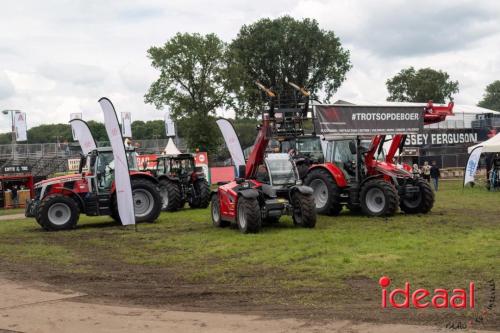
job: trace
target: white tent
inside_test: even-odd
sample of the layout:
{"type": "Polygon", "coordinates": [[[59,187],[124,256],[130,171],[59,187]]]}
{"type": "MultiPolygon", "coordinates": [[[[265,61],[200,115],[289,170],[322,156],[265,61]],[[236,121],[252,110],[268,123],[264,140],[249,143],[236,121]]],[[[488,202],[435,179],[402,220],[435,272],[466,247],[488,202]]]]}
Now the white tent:
{"type": "Polygon", "coordinates": [[[500,152],[500,133],[485,141],[468,148],[469,155],[475,148],[482,147],[482,153],[496,152],[500,152]]]}
{"type": "Polygon", "coordinates": [[[177,155],[181,154],[181,153],[176,146],[171,137],[169,140],[164,150],[164,154],[167,155],[177,155]]]}

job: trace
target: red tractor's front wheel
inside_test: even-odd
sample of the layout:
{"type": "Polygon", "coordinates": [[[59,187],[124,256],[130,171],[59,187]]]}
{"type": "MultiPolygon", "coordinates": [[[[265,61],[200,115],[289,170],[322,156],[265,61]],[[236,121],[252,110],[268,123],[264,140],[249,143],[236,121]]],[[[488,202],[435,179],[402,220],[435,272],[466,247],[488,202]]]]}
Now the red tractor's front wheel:
{"type": "Polygon", "coordinates": [[[327,215],[338,215],[342,209],[342,205],[338,203],[338,196],[339,190],[335,181],[330,173],[323,169],[317,168],[319,169],[314,169],[309,172],[304,181],[305,185],[310,186],[313,190],[313,194],[316,210],[318,214],[327,215]]]}
{"type": "Polygon", "coordinates": [[[38,223],[46,230],[51,231],[66,230],[74,228],[78,221],[80,212],[78,204],[70,197],[60,194],[52,194],[43,199],[38,208],[36,218],[38,223]]]}
{"type": "Polygon", "coordinates": [[[420,213],[425,214],[429,212],[432,208],[434,203],[435,198],[434,193],[429,183],[422,179],[418,179],[415,185],[419,187],[419,191],[410,198],[403,198],[400,203],[400,207],[402,211],[408,214],[416,214],[420,213]]]}
{"type": "Polygon", "coordinates": [[[397,212],[399,201],[399,197],[396,189],[394,185],[382,179],[373,179],[363,184],[360,193],[361,207],[364,213],[369,216],[392,216],[397,212]]]}

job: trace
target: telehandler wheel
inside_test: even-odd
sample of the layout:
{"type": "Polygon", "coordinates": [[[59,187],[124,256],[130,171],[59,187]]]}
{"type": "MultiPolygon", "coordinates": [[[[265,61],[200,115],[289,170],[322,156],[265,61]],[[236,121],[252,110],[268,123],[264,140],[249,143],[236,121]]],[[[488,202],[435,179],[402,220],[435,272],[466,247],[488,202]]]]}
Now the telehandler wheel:
{"type": "Polygon", "coordinates": [[[309,195],[297,192],[292,195],[293,215],[293,221],[295,225],[307,228],[314,228],[316,223],[316,208],[313,195],[309,195]]]}
{"type": "Polygon", "coordinates": [[[421,213],[425,214],[429,212],[432,208],[434,203],[435,198],[434,193],[429,183],[422,179],[418,179],[416,184],[420,190],[412,199],[402,199],[400,203],[400,207],[402,211],[408,214],[414,214],[421,213]]]}
{"type": "Polygon", "coordinates": [[[79,218],[80,212],[78,204],[70,197],[60,194],[52,194],[43,199],[38,208],[36,217],[37,221],[45,230],[52,231],[67,230],[75,227],[79,218]]]}
{"type": "Polygon", "coordinates": [[[166,179],[162,179],[159,181],[160,185],[160,192],[162,200],[162,210],[172,212],[177,210],[183,207],[181,196],[181,192],[180,183],[176,182],[166,179]]]}
{"type": "Polygon", "coordinates": [[[211,210],[212,222],[215,227],[220,227],[222,228],[230,225],[230,222],[222,220],[221,218],[219,200],[217,195],[213,195],[211,201],[211,210]]]}
{"type": "Polygon", "coordinates": [[[192,196],[189,201],[189,204],[191,208],[207,208],[210,202],[210,188],[208,182],[204,179],[199,179],[194,182],[193,187],[197,195],[196,197],[192,196]]]}
{"type": "Polygon", "coordinates": [[[236,221],[239,228],[242,233],[256,233],[260,231],[261,225],[261,209],[258,202],[257,198],[246,198],[242,196],[238,197],[237,208],[236,221]]]}
{"type": "Polygon", "coordinates": [[[317,168],[319,169],[314,169],[305,177],[304,184],[313,188],[313,193],[316,210],[318,214],[327,215],[338,215],[342,209],[342,205],[336,202],[338,196],[339,190],[335,181],[330,173],[323,169],[317,168]]]}
{"type": "Polygon", "coordinates": [[[362,186],[360,194],[361,206],[364,213],[369,216],[392,216],[397,212],[399,201],[399,197],[396,188],[390,183],[382,179],[375,179],[368,181],[362,186]]]}

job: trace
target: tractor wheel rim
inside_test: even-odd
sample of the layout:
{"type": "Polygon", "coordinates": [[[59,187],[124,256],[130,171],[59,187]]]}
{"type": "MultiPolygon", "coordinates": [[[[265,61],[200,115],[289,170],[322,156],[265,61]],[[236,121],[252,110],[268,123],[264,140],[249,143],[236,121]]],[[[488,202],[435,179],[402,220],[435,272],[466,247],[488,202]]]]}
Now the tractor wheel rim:
{"type": "Polygon", "coordinates": [[[313,190],[313,195],[315,203],[317,209],[321,209],[322,208],[327,204],[328,200],[328,189],[325,183],[320,179],[314,179],[309,185],[313,190]]]}
{"type": "Polygon", "coordinates": [[[246,228],[247,224],[245,209],[244,209],[243,205],[239,205],[238,208],[238,223],[240,227],[240,228],[244,230],[246,228]]]}
{"type": "Polygon", "coordinates": [[[146,216],[151,213],[154,207],[154,202],[153,195],[149,191],[141,189],[137,189],[133,191],[134,210],[136,217],[142,217],[146,216]]]}
{"type": "Polygon", "coordinates": [[[168,193],[167,189],[165,187],[161,187],[160,192],[160,194],[162,198],[162,209],[166,209],[168,205],[169,202],[168,193]]]}
{"type": "Polygon", "coordinates": [[[62,203],[56,203],[52,205],[51,205],[48,211],[48,218],[50,222],[56,225],[63,225],[70,221],[71,215],[71,211],[70,207],[66,204],[62,203]]]}
{"type": "Polygon", "coordinates": [[[373,188],[368,190],[365,198],[366,202],[366,205],[371,212],[375,213],[379,213],[383,211],[385,207],[386,203],[386,199],[384,193],[381,189],[377,188],[373,188]]]}
{"type": "Polygon", "coordinates": [[[212,205],[212,215],[213,221],[218,222],[219,220],[220,215],[219,214],[219,210],[217,201],[214,201],[212,205]]]}

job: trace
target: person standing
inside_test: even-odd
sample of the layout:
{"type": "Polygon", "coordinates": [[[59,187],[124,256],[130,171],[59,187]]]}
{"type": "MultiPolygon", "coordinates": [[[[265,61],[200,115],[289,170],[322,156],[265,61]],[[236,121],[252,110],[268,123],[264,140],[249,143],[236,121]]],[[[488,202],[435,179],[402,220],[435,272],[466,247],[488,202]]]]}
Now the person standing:
{"type": "Polygon", "coordinates": [[[431,174],[431,167],[428,162],[429,161],[425,161],[423,166],[422,167],[422,174],[424,179],[428,182],[430,182],[431,174]]]}
{"type": "Polygon", "coordinates": [[[432,165],[430,169],[430,177],[432,178],[434,186],[435,191],[438,191],[438,184],[440,176],[440,170],[436,163],[436,161],[432,161],[432,165]]]}
{"type": "Polygon", "coordinates": [[[11,195],[14,209],[18,207],[18,194],[17,187],[18,186],[14,185],[11,190],[11,195]]]}

